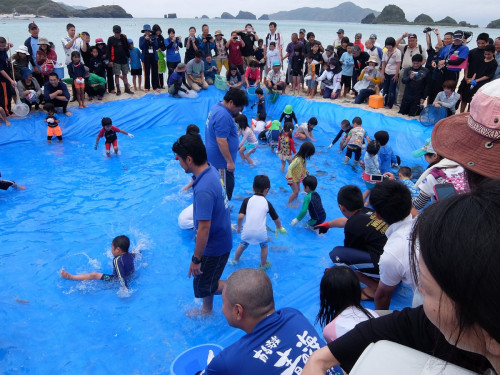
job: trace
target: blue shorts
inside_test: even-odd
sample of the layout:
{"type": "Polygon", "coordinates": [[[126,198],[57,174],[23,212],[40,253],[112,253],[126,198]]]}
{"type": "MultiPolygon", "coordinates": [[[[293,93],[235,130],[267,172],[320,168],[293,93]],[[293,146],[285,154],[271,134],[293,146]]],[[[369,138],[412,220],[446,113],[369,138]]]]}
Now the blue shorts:
{"type": "MultiPolygon", "coordinates": [[[[244,251],[250,244],[248,242],[242,241],[240,242],[240,246],[244,251]]],[[[265,241],[260,243],[259,244],[261,248],[261,249],[267,247],[268,247],[268,241],[265,241]]]]}

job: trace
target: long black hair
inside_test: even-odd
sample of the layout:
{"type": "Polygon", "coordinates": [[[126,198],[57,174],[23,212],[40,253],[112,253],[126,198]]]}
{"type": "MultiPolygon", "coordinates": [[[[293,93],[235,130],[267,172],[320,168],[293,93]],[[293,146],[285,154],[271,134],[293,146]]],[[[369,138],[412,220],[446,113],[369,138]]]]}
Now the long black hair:
{"type": "Polygon", "coordinates": [[[339,315],[347,308],[353,306],[360,310],[369,318],[373,318],[372,314],[361,305],[361,289],[359,281],[353,270],[346,266],[336,266],[326,269],[320,284],[320,309],[316,317],[316,321],[320,326],[324,327],[339,315]]]}

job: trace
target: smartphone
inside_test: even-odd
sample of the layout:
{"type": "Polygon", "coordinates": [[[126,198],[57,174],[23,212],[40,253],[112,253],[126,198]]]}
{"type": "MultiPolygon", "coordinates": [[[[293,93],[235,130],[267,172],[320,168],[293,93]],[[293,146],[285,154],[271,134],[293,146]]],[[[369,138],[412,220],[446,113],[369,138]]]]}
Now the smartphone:
{"type": "Polygon", "coordinates": [[[435,194],[436,200],[439,201],[446,198],[453,196],[457,194],[455,189],[452,183],[444,183],[442,184],[438,184],[434,185],[433,189],[435,194]]]}
{"type": "Polygon", "coordinates": [[[373,182],[382,182],[384,180],[384,176],[380,174],[372,174],[374,175],[370,175],[370,181],[373,182]]]}

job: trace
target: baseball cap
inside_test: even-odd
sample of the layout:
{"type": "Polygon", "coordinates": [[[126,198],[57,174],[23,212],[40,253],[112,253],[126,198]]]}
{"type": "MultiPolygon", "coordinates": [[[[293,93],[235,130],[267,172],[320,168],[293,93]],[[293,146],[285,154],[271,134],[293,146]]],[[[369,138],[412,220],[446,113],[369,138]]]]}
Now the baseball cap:
{"type": "Polygon", "coordinates": [[[409,38],[407,39],[412,38],[413,38],[417,39],[417,38],[416,34],[412,33],[409,33],[407,37],[409,38]]]}
{"type": "Polygon", "coordinates": [[[344,33],[344,29],[340,28],[337,32],[337,34],[344,33]]]}
{"type": "Polygon", "coordinates": [[[494,80],[480,88],[473,98],[470,105],[470,113],[463,113],[451,116],[439,121],[434,127],[432,134],[433,143],[438,154],[460,164],[465,168],[480,175],[491,178],[500,179],[500,80],[494,80]]]}
{"type": "Polygon", "coordinates": [[[303,28],[302,27],[299,31],[299,33],[301,33],[305,34],[306,32],[307,31],[303,28]]]}
{"type": "Polygon", "coordinates": [[[423,147],[412,152],[413,157],[417,158],[423,156],[427,154],[435,154],[436,152],[433,147],[431,140],[431,138],[427,139],[425,144],[423,147]]]}
{"type": "Polygon", "coordinates": [[[330,52],[334,52],[334,49],[333,45],[328,45],[325,50],[330,52]]]}
{"type": "Polygon", "coordinates": [[[454,40],[459,39],[463,39],[464,35],[463,31],[459,30],[458,30],[453,33],[453,38],[454,40]]]}
{"type": "Polygon", "coordinates": [[[377,39],[377,35],[375,34],[371,34],[369,38],[370,39],[377,39]]]}
{"type": "Polygon", "coordinates": [[[276,66],[281,66],[281,65],[279,61],[274,61],[273,63],[273,67],[276,66]]]}
{"type": "Polygon", "coordinates": [[[102,38],[96,38],[95,41],[96,44],[105,44],[102,38]]]}

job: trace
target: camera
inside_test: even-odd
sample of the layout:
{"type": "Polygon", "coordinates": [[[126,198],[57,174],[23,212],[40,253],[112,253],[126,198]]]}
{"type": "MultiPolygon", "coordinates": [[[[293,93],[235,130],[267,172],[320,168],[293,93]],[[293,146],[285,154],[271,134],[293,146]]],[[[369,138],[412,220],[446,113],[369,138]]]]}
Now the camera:
{"type": "Polygon", "coordinates": [[[212,40],[213,38],[211,34],[207,34],[206,39],[207,40],[212,40]]]}
{"type": "Polygon", "coordinates": [[[423,33],[426,33],[431,31],[433,29],[430,27],[426,27],[423,31],[423,33]]]}
{"type": "Polygon", "coordinates": [[[464,31],[464,38],[468,41],[469,41],[469,37],[470,39],[473,35],[473,32],[471,31],[464,31]]]}
{"type": "Polygon", "coordinates": [[[238,37],[233,37],[233,40],[238,40],[238,37]]]}

